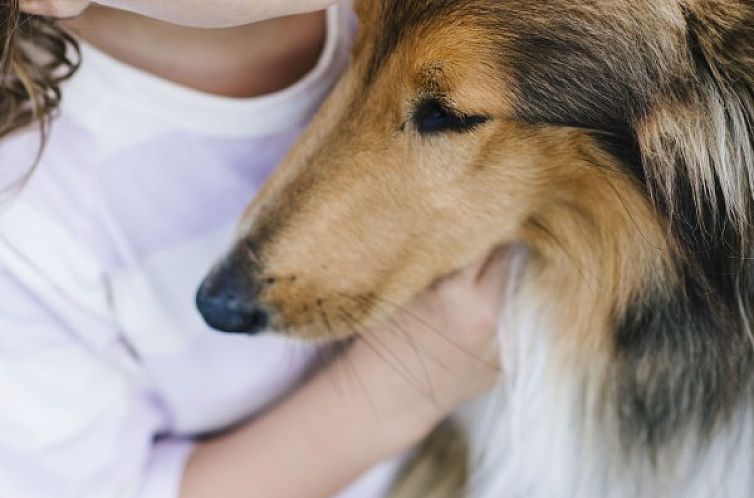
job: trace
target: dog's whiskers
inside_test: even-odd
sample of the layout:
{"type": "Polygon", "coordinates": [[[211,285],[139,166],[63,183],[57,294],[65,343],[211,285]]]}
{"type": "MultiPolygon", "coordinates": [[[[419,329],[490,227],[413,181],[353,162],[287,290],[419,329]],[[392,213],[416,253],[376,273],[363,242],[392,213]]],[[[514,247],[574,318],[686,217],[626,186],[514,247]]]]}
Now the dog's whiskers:
{"type": "MultiPolygon", "coordinates": [[[[342,351],[337,354],[339,360],[336,364],[336,366],[342,366],[344,369],[349,367],[351,375],[345,377],[350,377],[356,382],[366,401],[370,406],[372,411],[377,419],[379,420],[379,414],[376,408],[376,406],[357,370],[353,365],[347,355],[342,354],[342,351]]],[[[329,333],[333,338],[336,336],[332,328],[330,320],[324,305],[324,301],[320,299],[316,301],[321,317],[329,333]]],[[[342,344],[336,341],[334,344],[342,344]]]]}
{"type": "MultiPolygon", "coordinates": [[[[487,359],[481,357],[461,344],[421,317],[404,305],[399,304],[373,294],[369,296],[361,296],[361,299],[367,300],[371,306],[382,306],[379,301],[390,308],[402,313],[435,334],[448,343],[473,359],[493,369],[498,370],[497,365],[489,362],[487,359]]],[[[380,308],[384,316],[394,316],[396,313],[388,313],[384,308],[380,308]]],[[[346,296],[352,299],[357,300],[352,296],[346,296]]]]}
{"type": "Polygon", "coordinates": [[[345,314],[341,315],[342,320],[359,331],[359,339],[375,354],[420,394],[427,397],[436,403],[437,401],[433,391],[431,382],[427,384],[426,389],[422,385],[421,381],[413,378],[411,370],[407,368],[383,342],[379,339],[378,334],[374,334],[370,329],[360,328],[359,321],[354,321],[345,314]],[[392,356],[392,361],[386,356],[385,352],[392,356]]]}

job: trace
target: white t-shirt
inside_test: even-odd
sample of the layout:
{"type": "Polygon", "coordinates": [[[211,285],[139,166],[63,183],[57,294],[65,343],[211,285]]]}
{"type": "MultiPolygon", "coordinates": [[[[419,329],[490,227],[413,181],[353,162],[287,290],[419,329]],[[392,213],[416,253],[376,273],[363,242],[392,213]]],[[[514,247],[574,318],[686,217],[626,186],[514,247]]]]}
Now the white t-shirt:
{"type": "MultiPolygon", "coordinates": [[[[123,64],[84,44],[82,69],[63,87],[63,107],[53,126],[41,161],[26,185],[0,208],[0,498],[176,498],[183,470],[195,436],[224,428],[261,410],[294,387],[305,372],[313,353],[310,347],[272,335],[253,337],[223,335],[206,328],[193,304],[195,291],[214,261],[230,246],[234,224],[261,184],[286,153],[346,64],[352,29],[351,11],[344,4],[328,10],[328,36],[320,61],[305,78],[281,92],[253,99],[222,98],[187,89],[123,64]]],[[[38,147],[38,134],[32,128],[0,141],[0,186],[13,184],[32,163],[38,147]]],[[[365,498],[384,496],[396,464],[387,463],[374,470],[342,496],[365,498]]]]}

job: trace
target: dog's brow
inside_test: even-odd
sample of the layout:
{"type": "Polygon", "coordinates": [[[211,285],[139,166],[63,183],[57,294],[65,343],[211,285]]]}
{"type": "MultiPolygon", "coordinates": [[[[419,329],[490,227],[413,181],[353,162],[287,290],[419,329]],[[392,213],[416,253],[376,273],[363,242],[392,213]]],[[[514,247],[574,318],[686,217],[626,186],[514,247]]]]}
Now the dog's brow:
{"type": "Polygon", "coordinates": [[[364,84],[368,86],[373,82],[378,72],[406,35],[414,31],[418,27],[435,19],[451,17],[460,14],[461,8],[466,2],[455,0],[380,0],[379,36],[377,40],[366,72],[364,84]]]}

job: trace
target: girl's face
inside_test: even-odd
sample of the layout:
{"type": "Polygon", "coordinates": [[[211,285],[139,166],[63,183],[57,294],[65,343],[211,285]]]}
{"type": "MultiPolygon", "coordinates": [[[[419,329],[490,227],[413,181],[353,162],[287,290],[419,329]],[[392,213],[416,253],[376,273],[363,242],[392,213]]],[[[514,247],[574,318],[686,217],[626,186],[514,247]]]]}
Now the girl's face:
{"type": "Polygon", "coordinates": [[[153,0],[103,0],[96,2],[85,0],[20,0],[21,10],[28,13],[56,17],[75,17],[93,4],[133,12],[153,18],[176,24],[196,27],[217,28],[237,26],[275,17],[322,9],[336,2],[336,0],[162,0],[158,2],[153,0]]]}

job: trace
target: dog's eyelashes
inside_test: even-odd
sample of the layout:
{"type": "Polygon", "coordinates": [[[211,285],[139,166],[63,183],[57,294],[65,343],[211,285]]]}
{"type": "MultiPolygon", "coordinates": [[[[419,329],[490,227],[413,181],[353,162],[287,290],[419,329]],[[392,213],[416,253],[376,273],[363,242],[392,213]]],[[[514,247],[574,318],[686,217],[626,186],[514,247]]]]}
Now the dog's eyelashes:
{"type": "Polygon", "coordinates": [[[417,130],[422,134],[436,134],[449,131],[460,132],[467,132],[488,121],[488,117],[480,115],[466,115],[450,109],[441,102],[435,99],[423,101],[416,109],[413,116],[413,120],[417,130]]]}

